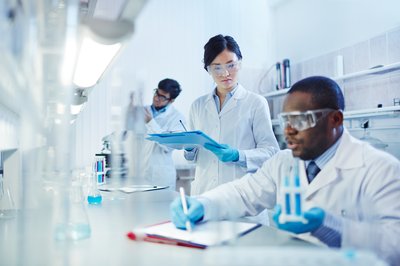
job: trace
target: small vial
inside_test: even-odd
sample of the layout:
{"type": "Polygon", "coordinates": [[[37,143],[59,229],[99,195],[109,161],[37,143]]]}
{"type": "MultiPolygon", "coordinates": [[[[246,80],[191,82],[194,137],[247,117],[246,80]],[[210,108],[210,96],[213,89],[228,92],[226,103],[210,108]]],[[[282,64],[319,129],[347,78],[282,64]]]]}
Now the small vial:
{"type": "Polygon", "coordinates": [[[87,198],[89,204],[95,204],[93,205],[100,204],[102,201],[102,196],[97,186],[97,174],[95,173],[93,173],[89,181],[88,195],[87,198]]]}

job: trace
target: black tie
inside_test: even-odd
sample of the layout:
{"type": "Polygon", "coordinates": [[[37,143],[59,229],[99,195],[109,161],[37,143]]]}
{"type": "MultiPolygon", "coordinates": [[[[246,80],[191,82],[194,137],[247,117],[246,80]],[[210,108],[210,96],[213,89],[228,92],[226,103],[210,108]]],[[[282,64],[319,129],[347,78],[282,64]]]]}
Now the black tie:
{"type": "Polygon", "coordinates": [[[311,183],[312,181],[319,172],[320,170],[319,168],[314,161],[311,161],[307,167],[307,174],[308,182],[311,183]]]}

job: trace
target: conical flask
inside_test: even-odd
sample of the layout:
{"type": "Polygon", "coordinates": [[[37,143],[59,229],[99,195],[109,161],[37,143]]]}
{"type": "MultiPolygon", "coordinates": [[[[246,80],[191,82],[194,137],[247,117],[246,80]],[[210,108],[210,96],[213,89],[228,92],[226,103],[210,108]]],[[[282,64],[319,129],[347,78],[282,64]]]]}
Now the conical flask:
{"type": "Polygon", "coordinates": [[[65,189],[65,192],[60,194],[60,196],[65,199],[60,200],[65,203],[61,207],[61,211],[58,215],[58,221],[56,222],[55,233],[55,238],[58,240],[78,240],[88,238],[91,234],[91,230],[88,217],[86,211],[84,204],[84,198],[81,184],[76,183],[69,187],[65,189]]]}
{"type": "Polygon", "coordinates": [[[2,174],[0,174],[0,219],[7,219],[12,218],[16,216],[16,207],[11,191],[8,186],[4,181],[4,178],[2,174]]]}

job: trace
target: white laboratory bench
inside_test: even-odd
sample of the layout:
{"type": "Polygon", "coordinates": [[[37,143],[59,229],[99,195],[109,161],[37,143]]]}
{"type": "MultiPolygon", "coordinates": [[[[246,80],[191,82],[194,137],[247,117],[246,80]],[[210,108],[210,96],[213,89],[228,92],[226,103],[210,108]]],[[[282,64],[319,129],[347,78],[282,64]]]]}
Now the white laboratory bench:
{"type": "MultiPolygon", "coordinates": [[[[268,265],[279,265],[291,257],[290,251],[294,254],[321,254],[325,261],[294,261],[299,263],[284,265],[336,265],[345,265],[343,252],[336,252],[293,238],[288,234],[270,227],[261,227],[240,238],[231,246],[215,248],[209,248],[204,250],[170,245],[133,241],[127,238],[126,233],[135,227],[153,224],[169,219],[169,204],[178,194],[172,191],[164,190],[125,194],[116,191],[109,194],[103,193],[103,203],[98,206],[86,206],[91,228],[91,238],[74,241],[56,241],[51,230],[51,216],[41,215],[39,210],[29,211],[22,213],[16,218],[5,220],[0,220],[0,265],[72,265],[76,266],[103,265],[209,265],[265,265],[266,260],[276,262],[268,265]],[[332,264],[325,263],[330,254],[332,258],[332,264]],[[246,260],[252,264],[243,264],[246,260]],[[333,260],[334,255],[337,260],[333,260]]],[[[368,265],[385,265],[375,263],[373,257],[368,257],[368,265]]],[[[350,265],[363,265],[354,263],[350,265]]]]}

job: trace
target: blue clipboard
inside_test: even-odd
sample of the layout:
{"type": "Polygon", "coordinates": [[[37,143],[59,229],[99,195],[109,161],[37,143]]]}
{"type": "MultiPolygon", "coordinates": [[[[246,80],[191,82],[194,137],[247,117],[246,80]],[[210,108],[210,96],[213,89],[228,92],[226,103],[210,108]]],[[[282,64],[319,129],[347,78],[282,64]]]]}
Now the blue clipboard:
{"type": "Polygon", "coordinates": [[[197,146],[201,146],[203,147],[206,143],[214,145],[217,147],[222,147],[220,144],[204,133],[204,132],[198,130],[196,131],[191,131],[181,132],[169,133],[151,134],[147,134],[150,136],[145,139],[157,142],[164,145],[171,146],[175,148],[180,148],[197,146]]]}

